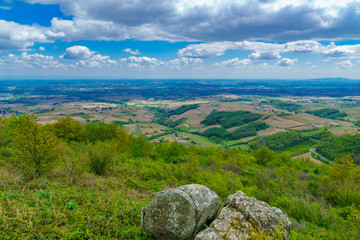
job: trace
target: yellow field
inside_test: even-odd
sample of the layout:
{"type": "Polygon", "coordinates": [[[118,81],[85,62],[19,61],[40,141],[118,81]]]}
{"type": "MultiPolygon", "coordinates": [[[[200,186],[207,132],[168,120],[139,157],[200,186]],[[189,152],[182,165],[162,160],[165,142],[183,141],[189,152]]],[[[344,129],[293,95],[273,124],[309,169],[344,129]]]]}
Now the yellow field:
{"type": "Polygon", "coordinates": [[[266,136],[274,134],[280,132],[287,132],[286,130],[279,128],[270,127],[268,128],[267,129],[258,131],[258,135],[261,136],[266,136]]]}
{"type": "Polygon", "coordinates": [[[302,113],[298,114],[294,114],[290,116],[287,116],[283,117],[283,118],[299,122],[306,124],[320,123],[324,123],[329,121],[329,119],[320,118],[306,113],[302,113]]]}
{"type": "Polygon", "coordinates": [[[298,126],[304,125],[304,123],[299,122],[283,118],[275,116],[274,116],[265,120],[264,122],[271,126],[281,128],[290,128],[298,126]]]}

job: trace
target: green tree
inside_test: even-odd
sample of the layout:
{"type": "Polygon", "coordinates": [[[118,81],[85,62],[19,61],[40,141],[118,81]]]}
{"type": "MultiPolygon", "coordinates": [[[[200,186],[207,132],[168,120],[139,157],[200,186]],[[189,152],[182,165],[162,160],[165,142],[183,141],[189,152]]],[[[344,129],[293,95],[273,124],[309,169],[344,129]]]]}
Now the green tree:
{"type": "Polygon", "coordinates": [[[17,154],[18,165],[25,174],[29,174],[33,177],[38,177],[47,171],[51,170],[54,165],[55,164],[59,154],[58,139],[49,132],[44,130],[38,122],[38,117],[33,114],[26,114],[13,119],[15,124],[12,132],[13,138],[13,144],[16,150],[17,154]]]}
{"type": "Polygon", "coordinates": [[[4,147],[8,145],[10,142],[10,137],[8,133],[8,125],[6,119],[4,119],[0,117],[0,147],[4,147]]]}
{"type": "Polygon", "coordinates": [[[337,205],[344,206],[349,206],[353,204],[360,204],[360,166],[354,164],[350,154],[344,156],[338,161],[336,161],[336,164],[331,165],[328,174],[325,176],[320,176],[319,179],[325,195],[328,199],[337,205]]]}
{"type": "Polygon", "coordinates": [[[257,163],[264,165],[269,162],[275,157],[275,153],[271,150],[264,146],[262,146],[254,152],[253,155],[255,158],[257,163]]]}
{"type": "Polygon", "coordinates": [[[85,163],[85,159],[89,156],[83,151],[84,147],[81,145],[76,144],[76,145],[72,147],[72,149],[69,147],[64,147],[64,152],[61,157],[62,159],[63,166],[66,174],[67,174],[70,186],[73,184],[76,177],[78,175],[84,170],[86,164],[85,163]]]}
{"type": "Polygon", "coordinates": [[[85,137],[87,141],[93,143],[97,141],[103,141],[110,140],[114,139],[117,135],[118,126],[114,123],[107,124],[103,122],[93,122],[91,123],[87,123],[85,126],[85,137]]]}
{"type": "Polygon", "coordinates": [[[78,122],[74,120],[70,117],[61,117],[57,122],[52,125],[52,129],[55,134],[58,138],[61,138],[67,141],[76,141],[78,142],[84,140],[84,130],[82,126],[78,122]]]}

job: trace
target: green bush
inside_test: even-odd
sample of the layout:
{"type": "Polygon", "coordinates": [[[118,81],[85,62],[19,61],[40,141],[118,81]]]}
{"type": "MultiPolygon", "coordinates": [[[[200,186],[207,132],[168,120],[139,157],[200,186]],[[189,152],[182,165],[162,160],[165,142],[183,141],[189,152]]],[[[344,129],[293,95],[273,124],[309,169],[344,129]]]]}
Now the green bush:
{"type": "Polygon", "coordinates": [[[101,143],[97,143],[99,144],[92,145],[90,146],[89,153],[89,160],[90,170],[95,173],[99,175],[103,175],[105,174],[107,170],[109,170],[113,163],[114,154],[112,148],[107,144],[101,143]]]}

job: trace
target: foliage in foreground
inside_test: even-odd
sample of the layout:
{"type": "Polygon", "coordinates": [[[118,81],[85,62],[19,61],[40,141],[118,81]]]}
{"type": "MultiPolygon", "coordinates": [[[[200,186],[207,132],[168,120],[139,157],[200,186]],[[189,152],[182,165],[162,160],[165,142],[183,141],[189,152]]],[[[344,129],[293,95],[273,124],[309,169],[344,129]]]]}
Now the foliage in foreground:
{"type": "Polygon", "coordinates": [[[318,145],[320,146],[317,147],[317,151],[324,156],[329,159],[334,160],[339,159],[344,156],[350,153],[352,157],[357,164],[360,164],[360,134],[356,134],[354,135],[349,135],[333,136],[318,145]]]}
{"type": "MultiPolygon", "coordinates": [[[[115,129],[115,134],[107,130],[100,140],[96,141],[88,131],[97,131],[97,127],[80,126],[82,137],[74,137],[77,141],[67,140],[68,133],[55,137],[56,133],[51,125],[43,127],[32,122],[32,127],[36,126],[58,142],[56,149],[49,148],[47,154],[55,153],[59,154],[46,165],[46,171],[32,177],[25,177],[23,172],[29,171],[18,166],[19,161],[28,164],[21,156],[23,146],[15,143],[22,132],[12,130],[24,124],[30,116],[0,120],[1,147],[0,152],[0,239],[151,239],[141,228],[140,219],[141,208],[149,203],[155,192],[171,187],[192,183],[204,184],[216,192],[223,201],[235,190],[241,190],[251,196],[284,210],[293,220],[294,226],[290,239],[357,239],[360,233],[360,178],[360,166],[353,164],[350,155],[340,159],[338,165],[317,165],[307,160],[292,160],[288,156],[276,154],[264,146],[253,152],[240,151],[236,149],[224,150],[215,147],[201,148],[166,142],[152,145],[143,138],[129,135],[121,128],[115,129]]],[[[115,126],[101,123],[101,128],[111,129],[115,126]]],[[[34,144],[34,139],[26,139],[34,144]]]]}

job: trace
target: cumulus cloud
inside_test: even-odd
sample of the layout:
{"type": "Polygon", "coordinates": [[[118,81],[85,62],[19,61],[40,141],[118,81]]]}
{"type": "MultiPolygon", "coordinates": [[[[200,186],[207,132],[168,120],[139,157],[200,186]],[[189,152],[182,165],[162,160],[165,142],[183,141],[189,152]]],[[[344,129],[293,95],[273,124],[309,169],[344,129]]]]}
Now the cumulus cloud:
{"type": "Polygon", "coordinates": [[[198,58],[189,58],[181,57],[183,58],[175,59],[171,60],[165,63],[166,66],[168,66],[173,69],[181,70],[182,65],[183,66],[196,65],[203,63],[203,60],[198,58]]]}
{"type": "Polygon", "coordinates": [[[90,0],[25,0],[30,3],[53,4],[59,4],[64,14],[74,16],[73,20],[57,20],[53,22],[51,30],[56,33],[64,33],[68,40],[85,39],[110,39],[114,40],[135,38],[142,40],[160,40],[179,41],[183,40],[216,41],[236,41],[248,39],[253,39],[269,41],[286,41],[306,39],[337,39],[340,35],[342,39],[359,38],[360,28],[356,27],[360,24],[360,14],[358,10],[360,6],[360,1],[356,0],[329,1],[325,0],[301,0],[297,1],[275,0],[268,1],[256,0],[238,1],[234,0],[214,1],[201,1],[179,0],[167,1],[147,0],[125,1],[111,0],[104,1],[90,0]]]}
{"type": "Polygon", "coordinates": [[[360,57],[360,44],[354,45],[348,45],[336,46],[335,43],[332,43],[329,45],[321,51],[322,54],[327,57],[331,58],[348,57],[354,56],[360,57]]]}
{"type": "Polygon", "coordinates": [[[174,59],[169,61],[169,64],[176,65],[185,65],[198,64],[203,62],[203,60],[198,58],[186,58],[182,57],[184,58],[174,59]]]}
{"type": "Polygon", "coordinates": [[[259,59],[268,60],[278,59],[281,58],[280,54],[277,52],[257,52],[249,54],[249,58],[259,60],[259,59]]]}
{"type": "Polygon", "coordinates": [[[348,69],[353,67],[355,65],[349,60],[344,61],[335,63],[336,65],[336,69],[340,70],[341,69],[348,69]]]}
{"type": "Polygon", "coordinates": [[[282,59],[278,61],[276,65],[278,66],[285,67],[290,67],[294,65],[298,60],[299,59],[292,59],[286,58],[282,58],[282,59]]]}
{"type": "Polygon", "coordinates": [[[35,26],[23,25],[13,22],[6,21],[4,20],[0,20],[0,50],[7,50],[18,49],[23,50],[32,45],[36,42],[49,42],[55,37],[60,36],[43,27],[35,26]]]}
{"type": "Polygon", "coordinates": [[[45,47],[41,46],[39,47],[39,51],[45,51],[45,47]]]}
{"type": "Polygon", "coordinates": [[[53,56],[48,56],[40,54],[29,54],[25,52],[20,55],[9,54],[0,58],[1,62],[1,65],[11,68],[13,67],[17,69],[20,68],[27,68],[32,69],[36,68],[40,69],[59,68],[61,68],[65,66],[56,60],[55,60],[53,56]]]}
{"type": "Polygon", "coordinates": [[[235,58],[233,59],[232,59],[220,62],[221,63],[217,63],[214,65],[221,67],[241,67],[246,66],[251,64],[253,62],[249,59],[244,59],[240,60],[239,58],[235,58]]]}
{"type": "Polygon", "coordinates": [[[323,45],[316,41],[310,40],[298,40],[300,41],[290,42],[289,42],[283,45],[283,51],[286,52],[309,53],[316,52],[320,51],[323,47],[323,45]]]}
{"type": "Polygon", "coordinates": [[[349,57],[360,58],[360,44],[350,45],[343,45],[339,46],[332,43],[328,45],[324,45],[316,41],[308,40],[301,40],[282,44],[276,43],[254,42],[250,41],[228,42],[229,41],[219,42],[195,44],[191,44],[178,51],[178,55],[181,57],[209,58],[223,55],[228,50],[237,50],[254,51],[248,55],[250,59],[261,60],[272,60],[281,58],[281,53],[308,53],[318,54],[330,58],[349,57]]]}
{"type": "Polygon", "coordinates": [[[83,60],[81,60],[74,65],[71,66],[80,67],[99,68],[102,68],[109,67],[117,65],[117,61],[113,60],[108,56],[104,56],[100,54],[96,54],[87,59],[83,60]]]}
{"type": "Polygon", "coordinates": [[[151,68],[152,67],[160,66],[165,64],[164,62],[155,58],[147,57],[139,57],[131,56],[127,58],[122,58],[118,61],[121,63],[126,64],[130,67],[138,68],[149,67],[151,68]]]}
{"type": "Polygon", "coordinates": [[[65,53],[61,56],[61,58],[66,59],[82,59],[89,58],[95,53],[92,51],[90,51],[90,49],[84,46],[73,46],[68,48],[67,48],[65,53]]]}
{"type": "Polygon", "coordinates": [[[131,48],[127,48],[122,51],[129,53],[133,55],[137,55],[142,53],[137,49],[133,51],[131,48]]]}
{"type": "Polygon", "coordinates": [[[192,44],[178,51],[178,55],[181,57],[194,58],[208,58],[223,55],[226,50],[235,49],[240,49],[240,48],[236,42],[214,42],[212,43],[211,43],[192,44]]]}
{"type": "Polygon", "coordinates": [[[223,55],[227,50],[247,50],[254,51],[254,53],[250,54],[249,57],[255,59],[275,59],[280,57],[279,52],[284,51],[284,45],[282,44],[246,41],[234,42],[225,41],[225,42],[202,43],[200,44],[191,44],[182,49],[177,52],[180,57],[188,57],[203,58],[207,58],[219,56],[223,55]]]}

